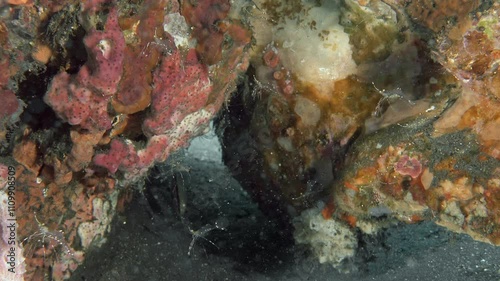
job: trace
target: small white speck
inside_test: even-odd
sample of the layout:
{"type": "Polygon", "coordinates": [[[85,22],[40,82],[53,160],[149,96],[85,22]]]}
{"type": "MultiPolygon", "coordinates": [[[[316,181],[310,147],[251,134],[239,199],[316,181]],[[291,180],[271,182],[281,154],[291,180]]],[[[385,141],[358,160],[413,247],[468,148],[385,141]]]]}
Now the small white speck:
{"type": "Polygon", "coordinates": [[[382,144],[381,143],[377,143],[376,146],[377,150],[378,149],[382,148],[382,144]]]}
{"type": "Polygon", "coordinates": [[[428,112],[435,110],[435,106],[432,106],[430,107],[425,111],[428,112]]]}

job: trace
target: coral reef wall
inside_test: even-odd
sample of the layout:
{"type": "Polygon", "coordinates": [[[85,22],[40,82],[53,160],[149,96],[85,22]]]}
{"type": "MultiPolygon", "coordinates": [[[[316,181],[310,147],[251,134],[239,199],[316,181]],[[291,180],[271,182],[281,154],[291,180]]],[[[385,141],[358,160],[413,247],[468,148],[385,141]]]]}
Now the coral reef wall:
{"type": "Polygon", "coordinates": [[[89,249],[104,244],[113,216],[125,207],[134,191],[142,188],[149,169],[189,143],[190,139],[203,133],[215,115],[227,166],[267,214],[296,225],[295,241],[310,247],[320,260],[337,266],[357,251],[356,231],[370,234],[394,222],[413,223],[430,219],[456,232],[465,232],[475,239],[500,245],[500,77],[498,73],[500,26],[498,19],[500,8],[498,1],[356,0],[266,0],[244,1],[214,0],[183,1],[167,0],[8,0],[0,2],[0,182],[0,252],[7,262],[0,264],[0,274],[14,280],[66,280],[85,258],[89,249]]]}
{"type": "Polygon", "coordinates": [[[0,135],[1,141],[0,182],[1,213],[2,239],[0,243],[3,258],[13,252],[12,263],[0,263],[0,275],[11,280],[62,280],[68,278],[85,257],[87,250],[103,244],[115,213],[123,209],[133,191],[141,189],[148,170],[156,163],[165,161],[173,151],[186,146],[191,138],[204,132],[210,120],[235,88],[238,76],[248,68],[248,51],[251,39],[250,32],[241,21],[230,17],[231,6],[229,0],[200,1],[196,4],[166,0],[124,1],[104,0],[72,1],[42,1],[2,1],[0,25],[1,56],[0,93],[3,101],[0,107],[0,135]],[[14,225],[11,232],[5,231],[12,221],[14,225]]]}
{"type": "Polygon", "coordinates": [[[242,96],[219,120],[222,141],[226,148],[224,159],[235,175],[269,215],[292,216],[295,225],[297,242],[308,245],[321,261],[339,266],[344,259],[355,254],[355,234],[358,230],[369,234],[396,222],[414,223],[424,220],[431,220],[454,231],[467,233],[475,239],[500,245],[500,191],[500,104],[498,62],[500,26],[498,22],[499,3],[495,1],[358,1],[354,0],[330,1],[284,1],[256,0],[252,24],[256,40],[246,86],[240,89],[242,96]]]}

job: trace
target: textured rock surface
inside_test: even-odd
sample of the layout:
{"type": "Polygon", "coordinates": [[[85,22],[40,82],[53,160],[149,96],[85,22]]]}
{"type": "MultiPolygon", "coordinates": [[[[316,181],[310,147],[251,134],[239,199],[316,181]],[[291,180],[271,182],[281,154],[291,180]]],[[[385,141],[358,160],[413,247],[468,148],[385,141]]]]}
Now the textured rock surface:
{"type": "MultiPolygon", "coordinates": [[[[0,58],[0,94],[5,102],[0,107],[1,165],[16,170],[15,217],[17,221],[16,236],[19,274],[15,277],[27,280],[66,280],[84,259],[87,251],[104,243],[117,210],[123,210],[132,193],[142,188],[147,171],[157,163],[165,161],[171,153],[187,145],[191,138],[205,132],[209,122],[236,86],[237,78],[247,67],[250,33],[241,21],[227,17],[231,7],[228,1],[201,1],[199,6],[167,0],[125,1],[98,0],[90,1],[1,1],[0,38],[1,43],[0,58]],[[205,18],[203,13],[190,13],[201,7],[215,12],[216,18],[205,18]],[[207,43],[211,51],[220,54],[209,61],[204,60],[207,43]],[[204,42],[216,36],[224,41],[204,42]],[[219,5],[224,5],[224,13],[217,13],[219,5]],[[211,20],[221,21],[216,29],[211,20]],[[212,32],[208,38],[204,32],[207,28],[212,32]],[[197,29],[200,21],[205,29],[197,29]]],[[[9,192],[2,187],[2,200],[9,192]]],[[[8,245],[1,243],[2,254],[8,245]]]]}
{"type": "MultiPolygon", "coordinates": [[[[325,206],[320,213],[325,218],[371,234],[395,220],[411,223],[429,219],[454,231],[467,233],[478,240],[500,245],[499,195],[500,149],[498,66],[498,2],[486,2],[479,6],[477,2],[447,1],[434,6],[431,1],[356,1],[320,2],[313,6],[307,1],[289,1],[285,4],[270,0],[256,2],[254,27],[257,43],[251,60],[253,72],[249,73],[248,88],[242,88],[242,96],[221,120],[221,128],[225,130],[222,140],[226,148],[225,159],[242,183],[270,214],[287,214],[293,216],[323,200],[325,206]],[[324,26],[320,23],[319,14],[327,10],[336,20],[324,26]],[[334,50],[344,55],[336,58],[332,49],[321,49],[328,45],[332,35],[335,39],[334,50]],[[289,29],[304,35],[297,40],[287,35],[289,29]],[[329,80],[322,80],[317,71],[328,73],[329,80]],[[320,64],[330,60],[332,68],[326,68],[320,64]],[[309,70],[316,74],[309,77],[309,70]]],[[[317,250],[317,236],[310,235],[312,247],[325,260],[325,251],[317,250]]],[[[325,236],[324,246],[333,242],[325,236]]],[[[303,224],[298,224],[298,234],[302,231],[303,224]]]]}
{"type": "MultiPolygon", "coordinates": [[[[104,244],[113,216],[131,200],[132,190],[142,189],[148,171],[208,128],[208,123],[228,101],[217,122],[224,149],[224,162],[264,212],[286,227],[295,217],[297,242],[311,244],[314,253],[338,266],[356,250],[329,255],[334,250],[320,246],[343,242],[344,249],[355,248],[357,230],[371,234],[396,221],[412,223],[430,219],[454,231],[466,233],[478,240],[500,244],[500,77],[498,73],[499,45],[498,2],[448,0],[435,5],[433,1],[290,0],[286,1],[265,0],[253,1],[207,0],[193,1],[147,0],[39,1],[1,1],[0,29],[0,93],[5,101],[0,107],[0,198],[6,200],[9,168],[14,173],[18,248],[26,260],[18,259],[19,279],[67,279],[92,247],[104,244]],[[344,234],[343,240],[327,231],[333,228],[344,234]],[[237,98],[229,99],[241,77],[237,98]],[[324,228],[315,223],[322,219],[324,228]]],[[[5,252],[5,237],[0,248],[5,252]]]]}

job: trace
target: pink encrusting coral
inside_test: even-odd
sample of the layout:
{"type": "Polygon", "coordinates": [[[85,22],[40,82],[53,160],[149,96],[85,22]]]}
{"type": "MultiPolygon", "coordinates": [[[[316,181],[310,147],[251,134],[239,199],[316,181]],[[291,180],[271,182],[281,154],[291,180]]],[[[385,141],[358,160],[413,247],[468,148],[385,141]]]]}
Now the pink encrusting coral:
{"type": "Polygon", "coordinates": [[[111,128],[111,122],[112,118],[108,112],[107,108],[109,100],[116,91],[117,85],[120,80],[123,66],[123,51],[125,47],[125,41],[118,23],[117,9],[112,9],[109,14],[106,24],[103,31],[93,30],[86,37],[84,41],[87,50],[89,54],[89,59],[76,75],[71,75],[65,72],[59,74],[53,78],[50,90],[44,97],[45,102],[50,105],[60,118],[72,125],[79,125],[83,128],[93,131],[98,130],[106,130],[111,128]]]}
{"type": "MultiPolygon", "coordinates": [[[[144,175],[154,163],[165,161],[171,152],[187,145],[191,138],[201,133],[222,103],[226,96],[228,90],[233,89],[237,74],[245,70],[248,65],[247,54],[245,49],[249,44],[251,35],[238,21],[221,24],[214,32],[233,42],[231,46],[219,51],[225,56],[212,61],[213,65],[210,73],[206,60],[200,60],[201,53],[199,48],[178,48],[174,43],[174,38],[168,33],[154,32],[154,39],[146,36],[158,23],[147,16],[153,11],[161,10],[165,2],[146,1],[144,16],[138,17],[137,31],[143,48],[137,49],[137,45],[133,50],[127,45],[125,53],[140,49],[140,54],[133,59],[125,57],[124,71],[120,81],[118,90],[111,100],[111,104],[116,112],[124,114],[133,114],[142,109],[143,105],[136,107],[138,103],[149,99],[137,98],[143,96],[148,96],[151,87],[151,101],[146,103],[147,111],[139,118],[134,118],[137,127],[141,126],[140,134],[148,138],[145,146],[124,138],[112,140],[108,151],[93,156],[93,164],[106,169],[111,174],[116,174],[119,170],[127,182],[135,181],[144,175]],[[141,86],[149,74],[153,78],[146,88],[141,86]],[[151,59],[157,57],[160,62],[154,61],[155,65],[151,65],[151,59]],[[145,65],[142,69],[136,71],[136,65],[145,65]],[[139,86],[126,86],[123,90],[124,85],[132,85],[135,80],[139,86]],[[143,24],[152,25],[148,30],[143,24]],[[129,104],[133,99],[138,101],[129,104]]],[[[216,18],[221,19],[227,15],[226,8],[213,7],[212,0],[200,4],[200,6],[208,5],[216,18]]],[[[193,15],[186,22],[193,22],[195,29],[199,28],[193,15]]],[[[175,10],[179,8],[174,2],[171,7],[175,10]]],[[[201,35],[197,32],[193,32],[194,38],[201,35]]],[[[200,21],[205,22],[204,15],[200,21]]]]}
{"type": "Polygon", "coordinates": [[[138,158],[133,156],[137,154],[135,154],[135,150],[131,144],[127,144],[119,140],[115,139],[111,141],[111,146],[109,150],[106,154],[97,154],[94,158],[94,162],[96,165],[104,167],[112,174],[116,173],[121,163],[132,163],[137,162],[138,158]]]}
{"type": "Polygon", "coordinates": [[[148,168],[156,162],[164,161],[173,147],[172,143],[168,141],[168,138],[165,134],[160,136],[155,136],[150,139],[146,147],[140,150],[136,149],[132,142],[123,140],[113,139],[109,150],[106,153],[96,154],[93,160],[96,165],[106,168],[111,174],[115,174],[119,170],[125,173],[125,176],[129,179],[136,178],[146,172],[148,168]]]}
{"type": "Polygon", "coordinates": [[[0,103],[0,124],[4,122],[5,119],[16,119],[18,118],[13,118],[13,115],[21,108],[21,104],[17,98],[14,92],[9,90],[2,90],[0,87],[0,93],[2,97],[2,103],[0,103]]]}
{"type": "Polygon", "coordinates": [[[77,78],[81,85],[94,88],[99,92],[107,96],[116,93],[117,85],[121,78],[122,73],[125,44],[125,40],[118,22],[118,13],[116,8],[110,11],[106,24],[103,31],[94,30],[85,37],[84,41],[86,48],[89,53],[89,59],[85,65],[80,69],[77,78]]]}
{"type": "MultiPolygon", "coordinates": [[[[74,31],[57,33],[57,40],[73,43],[49,48],[62,48],[66,56],[56,57],[46,64],[61,71],[53,76],[42,100],[56,113],[48,115],[47,124],[67,123],[63,126],[48,127],[41,135],[39,129],[22,123],[23,132],[19,131],[8,163],[13,163],[19,177],[20,188],[16,194],[18,238],[27,240],[32,251],[24,253],[26,267],[25,280],[37,280],[49,275],[56,280],[68,278],[82,260],[89,247],[102,245],[118,205],[122,209],[131,198],[132,188],[138,185],[153,165],[166,160],[172,152],[188,145],[191,138],[204,132],[210,120],[235,88],[238,76],[247,69],[251,34],[242,22],[227,18],[230,7],[228,0],[202,0],[185,11],[197,10],[185,20],[178,0],[117,1],[113,0],[87,0],[76,6],[74,1],[37,1],[40,9],[46,11],[49,25],[58,18],[57,12],[76,20],[72,26],[60,26],[61,30],[70,28],[74,31]],[[33,233],[55,233],[54,238],[74,255],[66,255],[60,251],[50,251],[45,243],[38,243],[33,233]],[[81,40],[87,52],[87,61],[81,66],[77,65],[79,56],[69,45],[79,44],[81,40]],[[175,44],[178,39],[189,44],[175,44]],[[209,14],[205,13],[203,7],[210,8],[209,14]],[[184,23],[177,27],[177,21],[184,23]]],[[[0,73],[0,96],[3,92],[7,102],[2,104],[6,110],[0,112],[0,120],[12,120],[0,129],[0,137],[12,124],[14,108],[20,113],[24,107],[17,91],[6,87],[14,80],[8,75],[15,72],[6,58],[12,56],[0,56],[0,66],[10,70],[0,73]]],[[[0,54],[4,54],[6,35],[0,21],[0,54]]],[[[4,184],[4,169],[0,164],[0,185],[4,184]]],[[[40,16],[34,8],[31,16],[40,16]]]]}
{"type": "Polygon", "coordinates": [[[420,161],[415,157],[410,157],[407,155],[402,155],[399,159],[399,161],[394,164],[394,168],[396,172],[400,173],[402,175],[407,175],[412,177],[413,178],[417,178],[422,172],[422,165],[420,161]]]}
{"type": "Polygon", "coordinates": [[[142,128],[144,133],[149,139],[145,148],[137,150],[132,142],[113,139],[110,149],[107,153],[99,154],[94,157],[94,164],[106,168],[110,173],[114,174],[119,170],[125,173],[125,177],[129,179],[141,177],[154,163],[166,160],[170,152],[186,145],[191,137],[198,133],[196,129],[204,124],[212,117],[215,112],[210,106],[205,108],[208,96],[212,91],[212,86],[208,76],[208,70],[207,66],[199,62],[195,49],[189,49],[184,58],[179,50],[163,57],[161,64],[154,74],[154,87],[152,93],[152,103],[149,116],[144,120],[142,128]]]}
{"type": "MultiPolygon", "coordinates": [[[[167,38],[169,37],[163,30],[165,5],[173,4],[168,0],[150,0],[142,2],[140,6],[140,12],[127,20],[128,24],[124,22],[122,26],[125,32],[133,31],[133,35],[134,44],[127,44],[124,55],[125,62],[122,77],[117,91],[112,100],[112,105],[114,110],[119,113],[126,114],[133,114],[145,110],[151,103],[151,95],[153,80],[153,74],[162,56],[169,53],[170,48],[174,44],[167,38]]],[[[128,40],[132,40],[129,35],[128,40]]]]}
{"type": "Polygon", "coordinates": [[[112,140],[110,149],[106,153],[96,154],[93,160],[95,165],[106,168],[111,174],[115,174],[119,170],[123,172],[124,176],[127,181],[134,182],[142,177],[147,172],[150,167],[156,163],[165,161],[172,152],[186,146],[191,138],[200,133],[200,128],[204,128],[208,122],[215,114],[215,110],[212,106],[208,106],[188,115],[171,130],[164,134],[160,134],[150,137],[145,148],[137,150],[133,143],[127,140],[112,140]]]}
{"type": "Polygon", "coordinates": [[[176,127],[187,115],[200,109],[207,103],[207,99],[212,90],[212,86],[208,77],[208,70],[207,66],[199,62],[195,49],[188,50],[185,60],[181,60],[181,53],[177,50],[172,54],[163,58],[161,66],[156,72],[154,78],[154,89],[152,95],[151,115],[143,124],[144,133],[149,136],[162,134],[171,129],[176,127]]]}

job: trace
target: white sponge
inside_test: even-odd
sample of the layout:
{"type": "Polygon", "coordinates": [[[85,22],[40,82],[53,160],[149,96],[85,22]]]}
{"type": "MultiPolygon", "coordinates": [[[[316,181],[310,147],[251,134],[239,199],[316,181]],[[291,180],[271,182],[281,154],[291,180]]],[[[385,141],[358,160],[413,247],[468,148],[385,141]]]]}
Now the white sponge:
{"type": "Polygon", "coordinates": [[[298,217],[294,221],[295,231],[294,236],[297,243],[309,245],[313,252],[319,259],[320,263],[330,263],[335,267],[340,265],[344,259],[354,256],[357,245],[357,240],[354,232],[348,226],[341,222],[336,221],[332,219],[324,219],[321,214],[321,210],[317,208],[313,208],[305,211],[298,217]]]}

